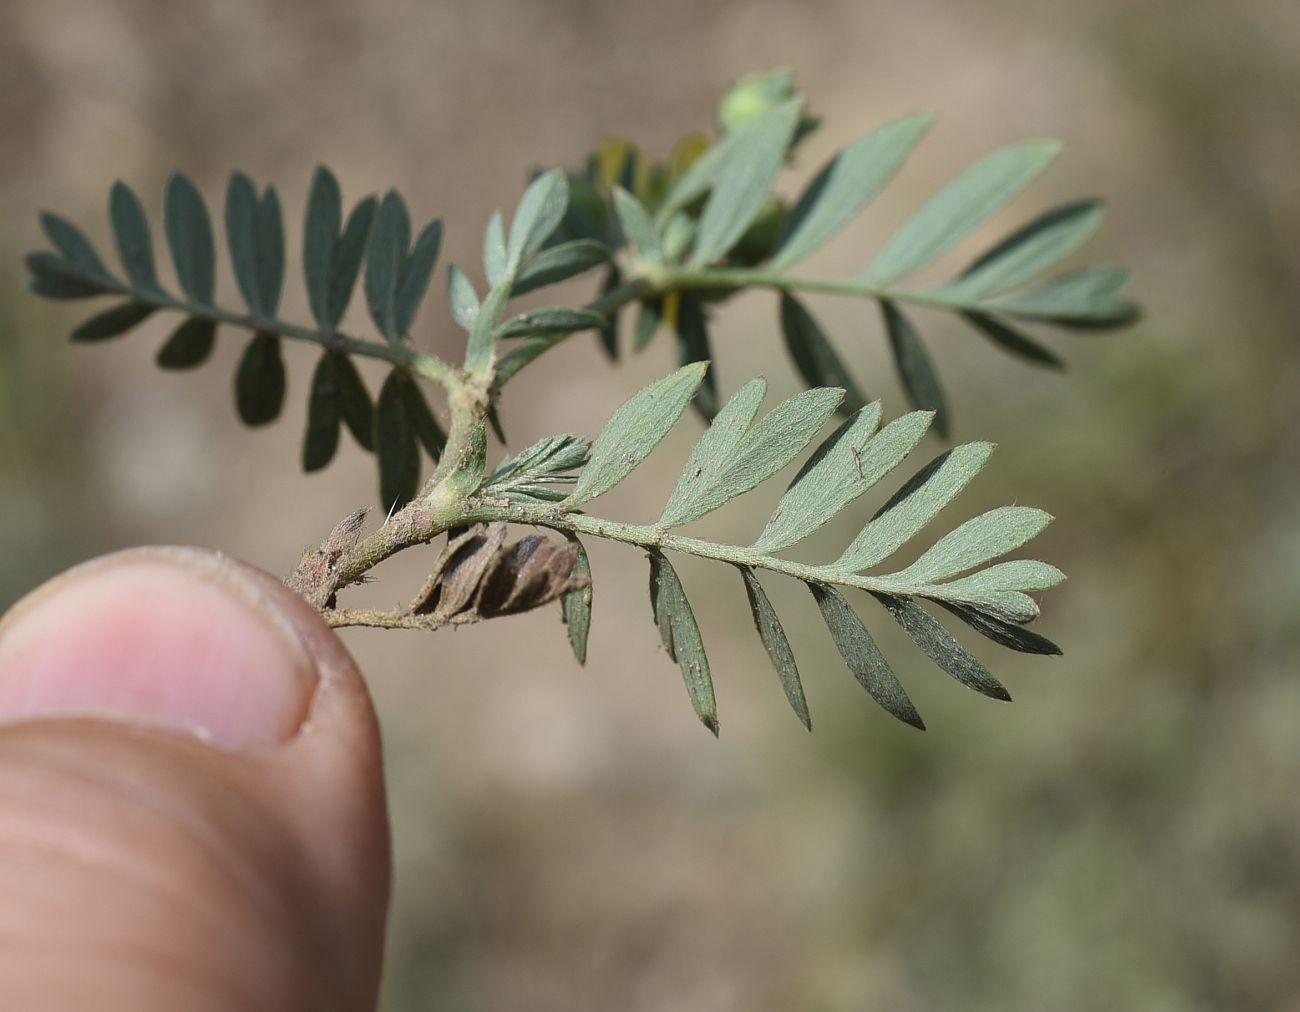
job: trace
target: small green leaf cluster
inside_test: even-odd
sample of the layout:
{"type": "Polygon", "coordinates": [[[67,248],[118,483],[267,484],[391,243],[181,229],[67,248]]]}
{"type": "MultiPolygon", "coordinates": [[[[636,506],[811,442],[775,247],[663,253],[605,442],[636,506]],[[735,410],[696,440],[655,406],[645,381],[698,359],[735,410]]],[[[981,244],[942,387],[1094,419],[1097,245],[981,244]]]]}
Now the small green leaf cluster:
{"type": "MultiPolygon", "coordinates": [[[[1004,686],[919,603],[925,601],[941,606],[995,642],[1026,653],[1058,654],[1056,645],[1025,628],[1040,612],[1030,593],[1051,588],[1065,578],[1055,567],[1029,559],[989,564],[1026,544],[1052,520],[1044,511],[1020,506],[999,507],[957,526],[906,567],[871,575],[932,522],[981,470],[994,450],[990,443],[968,443],[944,452],[912,476],[863,526],[850,545],[832,562],[809,566],[781,557],[877,486],[909,456],[932,425],[933,412],[915,411],[882,426],[878,402],[858,408],[812,451],[781,497],[763,529],[748,547],[700,541],[671,533],[745,495],[790,464],[809,447],[843,401],[842,389],[815,388],[792,396],[759,418],[767,383],[755,378],[727,401],[696,444],[657,521],[643,528],[595,519],[586,512],[590,502],[618,485],[649,456],[679,419],[703,380],[705,365],[693,363],[641,390],[616,410],[590,448],[589,460],[566,497],[548,491],[534,498],[548,507],[522,516],[527,522],[639,544],[649,551],[652,610],[666,651],[679,665],[698,719],[717,734],[718,714],[710,668],[701,633],[681,581],[665,553],[670,550],[728,563],[739,570],[758,632],[796,716],[811,728],[809,710],[789,639],[756,574],[764,570],[794,577],[806,583],[847,666],[875,701],[893,716],[920,729],[925,726],[894,672],[838,587],[863,589],[880,602],[926,656],[958,682],[992,699],[1011,699],[1004,686]]],[[[587,447],[560,435],[544,441],[498,470],[493,483],[501,491],[565,447],[575,460],[587,447]]],[[[566,597],[564,609],[576,655],[584,659],[592,598],[589,586],[566,597]]],[[[532,493],[516,494],[501,515],[509,518],[532,493]]]]}
{"type": "MultiPolygon", "coordinates": [[[[688,137],[665,165],[647,166],[632,146],[606,144],[569,183],[579,196],[564,223],[569,235],[597,239],[623,252],[608,268],[606,291],[635,276],[653,280],[655,290],[640,300],[633,329],[632,348],[642,350],[663,326],[674,334],[679,364],[712,359],[707,308],[746,288],[765,287],[780,292],[778,319],[788,353],[808,386],[844,386],[846,414],[869,400],[801,296],[804,291],[867,297],[879,303],[882,325],[905,391],[913,406],[935,411],[938,432],[949,431],[949,410],[934,362],[904,305],[954,312],[997,346],[1037,365],[1062,368],[1060,357],[1022,330],[1024,323],[1044,323],[1078,331],[1126,326],[1138,317],[1137,307],[1121,295],[1128,273],[1116,267],[1088,267],[1048,276],[1095,232],[1103,213],[1099,201],[1084,200],[1049,209],[979,255],[954,279],[937,285],[903,283],[953,249],[1044,171],[1060,149],[1054,142],[1032,141],[1003,148],[979,160],[924,203],[856,274],[847,278],[811,278],[790,272],[844,229],[889,183],[934,122],[929,114],[910,115],[879,127],[833,156],[788,207],[773,189],[797,142],[816,126],[785,71],[744,80],[723,100],[718,116],[724,132],[712,145],[688,137]]],[[[707,379],[696,404],[708,417],[718,409],[716,387],[707,379]]],[[[601,335],[607,352],[619,354],[615,319],[601,335]]]]}

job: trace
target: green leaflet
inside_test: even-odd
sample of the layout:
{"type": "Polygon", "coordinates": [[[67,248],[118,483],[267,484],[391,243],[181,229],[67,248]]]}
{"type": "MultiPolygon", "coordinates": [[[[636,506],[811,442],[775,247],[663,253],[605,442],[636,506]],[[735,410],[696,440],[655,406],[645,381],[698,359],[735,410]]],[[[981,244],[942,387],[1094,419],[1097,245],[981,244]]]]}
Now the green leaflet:
{"type": "Polygon", "coordinates": [[[344,352],[327,352],[338,392],[341,418],[358,444],[367,451],[373,450],[375,429],[374,416],[374,406],[365,385],[350,356],[344,352]]]}
{"type": "Polygon", "coordinates": [[[329,330],[335,329],[345,314],[353,293],[359,273],[378,205],[375,197],[367,197],[355,206],[335,244],[331,257],[329,276],[329,330]]]}
{"type": "Polygon", "coordinates": [[[982,305],[990,312],[1043,320],[1063,325],[1096,326],[1123,326],[1135,321],[1140,314],[1135,304],[1118,296],[1129,280],[1128,272],[1122,268],[1102,266],[1079,269],[1054,279],[1035,289],[991,300],[982,305]]]}
{"type": "Polygon", "coordinates": [[[864,528],[843,555],[833,564],[833,568],[849,572],[857,572],[875,566],[890,556],[932,521],[936,515],[956,497],[985,465],[994,449],[994,443],[976,442],[959,446],[940,455],[905,484],[864,528]]]}
{"type": "Polygon", "coordinates": [[[875,594],[876,599],[880,601],[918,647],[944,671],[960,683],[992,699],[1009,702],[1012,698],[1003,685],[938,622],[915,601],[884,594],[875,594]]]}
{"type": "Polygon", "coordinates": [[[651,342],[658,330],[661,321],[662,309],[662,301],[658,299],[638,301],[633,336],[633,350],[637,352],[641,351],[651,342]]]}
{"type": "Polygon", "coordinates": [[[935,415],[934,428],[943,437],[947,437],[950,425],[949,413],[934,365],[919,336],[907,317],[890,300],[880,302],[893,356],[909,401],[915,408],[933,411],[935,415]]]}
{"type": "Polygon", "coordinates": [[[717,737],[719,730],[716,702],[709,665],[698,626],[677,575],[665,556],[657,549],[649,549],[650,570],[650,592],[655,622],[668,655],[679,665],[691,702],[700,721],[717,737]]]}
{"type": "Polygon", "coordinates": [[[440,220],[434,220],[423,229],[406,257],[395,293],[394,308],[397,334],[405,337],[409,332],[421,302],[426,294],[440,250],[442,235],[442,224],[440,220]]]}
{"type": "Polygon", "coordinates": [[[446,436],[436,419],[420,387],[409,374],[403,374],[399,384],[406,408],[407,416],[411,429],[419,443],[435,463],[441,458],[446,442],[446,436]]]}
{"type": "Polygon", "coordinates": [[[808,731],[812,730],[811,721],[800,677],[790,645],[777,615],[752,569],[745,566],[737,566],[743,579],[754,622],[761,640],[777,672],[790,706],[808,731]]]}
{"type": "Polygon", "coordinates": [[[161,369],[180,370],[197,367],[209,358],[215,344],[216,323],[209,319],[193,317],[186,319],[176,328],[157,354],[156,363],[161,369]]]}
{"type": "Polygon", "coordinates": [[[546,307],[526,312],[503,323],[496,335],[500,338],[510,338],[534,335],[568,333],[584,330],[601,328],[606,322],[606,318],[598,312],[589,309],[573,307],[546,307]]]}
{"type": "Polygon", "coordinates": [[[450,309],[454,318],[465,330],[471,330],[480,308],[478,298],[470,279],[453,263],[448,269],[448,297],[450,309]]]}
{"type": "Polygon", "coordinates": [[[1039,509],[1017,506],[1007,506],[994,509],[964,523],[940,540],[910,566],[891,577],[899,582],[912,584],[931,583],[959,574],[1016,549],[1040,533],[1052,519],[1051,515],[1039,509]]]}
{"type": "Polygon", "coordinates": [[[131,301],[119,305],[95,315],[77,327],[70,336],[71,341],[84,343],[109,339],[120,335],[137,325],[153,313],[156,308],[144,303],[131,301]]]}
{"type": "Polygon", "coordinates": [[[728,403],[696,445],[658,524],[665,529],[688,523],[741,496],[785,467],[805,448],[834,411],[842,395],[840,390],[820,388],[801,392],[778,405],[756,425],[750,427],[766,388],[764,381],[756,380],[746,385],[728,403]]]}
{"type": "Polygon", "coordinates": [[[265,316],[259,267],[258,218],[258,198],[254,184],[246,174],[235,172],[229,177],[225,206],[225,219],[228,247],[233,269],[239,289],[251,313],[255,316],[265,316]]]}
{"type": "Polygon", "coordinates": [[[994,318],[978,313],[967,313],[962,316],[974,327],[991,341],[1008,352],[1029,362],[1057,370],[1064,370],[1065,362],[1055,353],[1027,335],[994,318]]]}
{"type": "Polygon", "coordinates": [[[326,467],[334,457],[338,446],[341,415],[341,403],[336,373],[328,351],[319,360],[313,374],[309,395],[307,423],[302,450],[302,464],[304,471],[310,473],[326,467]]]}
{"type": "Polygon", "coordinates": [[[1025,653],[1050,656],[1058,656],[1062,654],[1060,647],[1048,639],[1038,634],[980,612],[970,606],[938,600],[937,603],[958,617],[969,626],[996,643],[1014,650],[1025,653]]]}
{"type": "MultiPolygon", "coordinates": [[[[1040,612],[1037,602],[1027,594],[1019,591],[989,591],[989,592],[963,594],[955,598],[955,602],[968,606],[1000,621],[1018,625],[1027,624],[1037,618],[1040,612]]],[[[949,594],[945,585],[917,588],[926,599],[940,603],[954,599],[954,595],[949,594]]]]}
{"type": "Polygon", "coordinates": [[[119,180],[115,182],[110,192],[109,215],[118,254],[131,285],[137,289],[156,293],[161,291],[156,272],[150,232],[146,214],[137,196],[127,185],[119,180]]]}
{"type": "Polygon", "coordinates": [[[563,220],[568,203],[568,178],[562,169],[553,169],[540,175],[529,185],[519,203],[512,222],[506,254],[506,273],[513,276],[521,265],[531,258],[542,246],[563,220]]]}
{"type": "Polygon", "coordinates": [[[1084,200],[1051,209],[1018,230],[983,254],[963,272],[962,277],[935,290],[945,295],[962,300],[979,300],[1009,290],[1043,273],[1076,251],[1097,230],[1104,209],[1098,200],[1084,200]]]}
{"type": "Polygon", "coordinates": [[[927,412],[914,412],[896,419],[872,437],[880,418],[880,407],[877,401],[849,419],[822,445],[794,479],[753,548],[757,553],[770,554],[788,547],[813,533],[888,474],[919,442],[929,427],[932,416],[927,412]]]}
{"type": "Polygon", "coordinates": [[[97,255],[93,246],[80,230],[65,219],[50,212],[45,212],[39,217],[42,228],[52,245],[70,261],[98,279],[105,280],[113,280],[97,255]]]}
{"type": "Polygon", "coordinates": [[[665,261],[658,234],[648,212],[637,198],[617,185],[613,190],[613,204],[623,236],[633,248],[639,260],[653,267],[661,267],[665,261]]]}
{"type": "Polygon", "coordinates": [[[390,343],[400,343],[408,332],[428,286],[440,247],[442,230],[441,222],[436,220],[427,225],[411,248],[409,214],[400,195],[390,190],[378,207],[366,254],[365,290],[368,310],[376,326],[390,343]]]}
{"type": "Polygon", "coordinates": [[[85,268],[58,255],[44,250],[26,254],[25,262],[32,276],[29,285],[31,291],[46,298],[57,299],[77,299],[90,298],[117,290],[118,286],[112,281],[105,281],[94,275],[85,268]]]}
{"type": "MultiPolygon", "coordinates": [[[[619,357],[619,337],[618,328],[619,311],[613,311],[608,316],[605,324],[598,333],[599,344],[611,361],[617,361],[619,357]]],[[[602,297],[613,291],[622,284],[622,275],[616,264],[612,262],[606,272],[600,293],[602,297]]]]}
{"type": "Polygon", "coordinates": [[[320,327],[326,331],[331,330],[330,315],[330,277],[333,252],[342,223],[341,193],[337,180],[327,168],[319,166],[316,170],[310,187],[304,221],[303,256],[304,279],[313,316],[320,327]]]}
{"type": "Polygon", "coordinates": [[[853,219],[890,180],[933,123],[933,114],[914,114],[879,127],[838,153],[807,186],[783,223],[779,248],[771,262],[771,269],[780,271],[789,268],[825,244],[853,219]]]}
{"type": "Polygon", "coordinates": [[[257,258],[259,285],[264,314],[269,318],[274,318],[278,310],[283,287],[285,268],[285,242],[283,218],[278,195],[273,187],[267,186],[258,203],[256,216],[257,238],[257,258]]]}
{"type": "Polygon", "coordinates": [[[378,460],[381,504],[390,511],[399,509],[413,498],[419,486],[420,462],[416,436],[409,412],[409,402],[403,386],[410,382],[401,370],[393,369],[381,387],[375,410],[375,449],[378,460]]]}
{"type": "Polygon", "coordinates": [[[1033,560],[1013,560],[992,565],[978,572],[942,585],[942,589],[955,600],[960,600],[961,595],[972,595],[1000,591],[1040,591],[1053,588],[1064,580],[1065,576],[1058,568],[1047,563],[1033,560]]]}
{"type": "Polygon", "coordinates": [[[560,505],[570,512],[616,486],[659,444],[679,418],[702,381],[707,363],[698,363],[682,368],[638,392],[615,411],[593,444],[590,459],[571,495],[560,505]]]}
{"type": "Polygon", "coordinates": [[[856,678],[878,704],[894,717],[920,730],[925,730],[924,722],[864,625],[841,594],[833,588],[809,582],[809,586],[839,652],[856,678]]]}
{"type": "Polygon", "coordinates": [[[1043,141],[1032,141],[1001,149],[981,159],[942,189],[916,212],[889,241],[875,260],[862,275],[863,280],[875,286],[885,286],[931,263],[955,245],[1025,187],[1047,167],[1059,151],[1059,143],[1043,141]]]}
{"type": "Polygon", "coordinates": [[[802,99],[794,98],[730,132],[721,144],[729,149],[725,163],[720,167],[714,180],[713,191],[700,216],[690,263],[695,266],[707,265],[725,256],[739,240],[761,209],[782,166],[802,110],[802,99]]]}
{"type": "MultiPolygon", "coordinates": [[[[677,365],[683,366],[695,363],[712,363],[712,356],[705,312],[701,301],[697,298],[683,295],[679,303],[675,332],[675,348],[677,365]]],[[[711,420],[718,411],[718,394],[716,386],[716,368],[709,368],[693,402],[695,407],[706,420],[711,420]]]]}
{"type": "MultiPolygon", "coordinates": [[[[567,593],[561,600],[562,616],[573,652],[580,665],[585,665],[592,611],[593,589],[590,581],[587,587],[567,593]]],[[[572,576],[591,578],[591,569],[585,548],[577,538],[571,535],[565,535],[577,548],[578,554],[572,572],[572,576]]]]}
{"type": "Polygon", "coordinates": [[[512,294],[516,296],[569,279],[608,261],[608,251],[602,243],[591,239],[578,239],[544,249],[529,261],[518,274],[512,288],[512,294]]]}
{"type": "Polygon", "coordinates": [[[246,346],[237,369],[235,380],[236,407],[240,419],[248,426],[262,426],[275,420],[282,409],[286,385],[285,369],[279,336],[266,332],[258,332],[246,346]]]}
{"type": "Polygon", "coordinates": [[[215,278],[215,252],[211,221],[201,194],[189,179],[180,173],[174,173],[166,185],[164,209],[165,231],[180,287],[189,298],[203,306],[212,306],[215,278]]]}
{"type": "Polygon", "coordinates": [[[490,288],[496,288],[506,280],[507,272],[506,250],[503,219],[500,210],[493,212],[486,227],[483,254],[483,264],[486,278],[490,288]]]}
{"type": "Polygon", "coordinates": [[[468,372],[481,373],[489,369],[492,363],[495,347],[495,330],[510,294],[509,281],[504,281],[491,289],[474,317],[467,343],[465,365],[468,372]]]}
{"type": "Polygon", "coordinates": [[[389,190],[378,207],[366,250],[364,286],[368,311],[378,330],[391,343],[398,343],[401,339],[395,308],[395,297],[410,241],[411,228],[409,214],[402,198],[395,190],[389,190]]]}
{"type": "Polygon", "coordinates": [[[800,301],[790,294],[783,292],[780,301],[780,317],[783,335],[788,350],[801,376],[809,387],[839,387],[846,391],[839,410],[848,415],[856,412],[866,405],[866,399],[819,325],[800,301]]]}

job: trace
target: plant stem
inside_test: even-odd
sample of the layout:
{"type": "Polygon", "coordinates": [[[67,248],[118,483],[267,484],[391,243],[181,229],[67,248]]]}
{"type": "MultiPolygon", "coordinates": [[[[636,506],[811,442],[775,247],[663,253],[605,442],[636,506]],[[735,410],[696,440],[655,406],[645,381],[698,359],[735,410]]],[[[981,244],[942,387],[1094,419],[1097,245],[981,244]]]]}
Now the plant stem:
{"type": "Polygon", "coordinates": [[[419,352],[405,344],[379,343],[352,337],[339,332],[327,333],[277,319],[267,319],[183,301],[166,294],[124,288],[123,293],[133,300],[163,310],[175,310],[191,316],[252,330],[273,333],[284,338],[311,343],[328,349],[385,361],[440,385],[450,394],[459,384],[457,372],[452,366],[435,356],[419,352]]]}
{"type": "Polygon", "coordinates": [[[581,513],[565,513],[552,506],[514,502],[500,503],[478,498],[465,500],[458,524],[502,522],[537,526],[578,534],[586,534],[645,548],[656,547],[717,561],[779,573],[807,582],[844,585],[881,593],[908,595],[916,592],[916,587],[901,584],[887,576],[869,577],[850,573],[832,566],[807,565],[755,552],[745,547],[719,544],[674,534],[654,525],[635,525],[606,520],[581,513]]]}

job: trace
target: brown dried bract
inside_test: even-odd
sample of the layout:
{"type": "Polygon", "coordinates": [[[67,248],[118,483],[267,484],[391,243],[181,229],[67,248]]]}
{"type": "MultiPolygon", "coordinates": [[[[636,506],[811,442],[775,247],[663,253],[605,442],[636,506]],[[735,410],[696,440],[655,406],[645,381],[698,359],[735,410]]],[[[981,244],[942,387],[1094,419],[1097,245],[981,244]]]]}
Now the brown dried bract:
{"type": "Polygon", "coordinates": [[[410,604],[411,615],[428,615],[432,624],[462,624],[531,610],[589,585],[587,577],[572,575],[579,554],[576,544],[553,542],[540,535],[531,535],[511,544],[505,544],[506,526],[498,524],[488,526],[478,525],[450,539],[440,555],[428,580],[410,604]]]}

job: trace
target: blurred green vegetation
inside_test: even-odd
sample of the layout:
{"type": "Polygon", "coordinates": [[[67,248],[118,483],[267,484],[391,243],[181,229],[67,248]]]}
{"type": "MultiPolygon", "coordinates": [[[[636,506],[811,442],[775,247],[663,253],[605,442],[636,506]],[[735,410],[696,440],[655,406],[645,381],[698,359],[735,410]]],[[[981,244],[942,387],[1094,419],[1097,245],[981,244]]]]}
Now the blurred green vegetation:
{"type": "MultiPolygon", "coordinates": [[[[295,221],[312,165],[329,161],[351,195],[396,184],[423,215],[445,215],[451,258],[471,264],[489,210],[513,201],[530,166],[575,163],[602,135],[630,135],[653,153],[709,121],[717,94],[744,71],[788,63],[824,120],[798,171],[882,120],[921,107],[941,110],[940,126],[881,204],[824,258],[829,271],[860,265],[877,236],[976,154],[1024,136],[1060,136],[1068,143],[1058,167],[1013,209],[1021,219],[1057,200],[1099,191],[1111,208],[1089,258],[1132,265],[1148,319],[1124,334],[1053,339],[1072,367],[1063,378],[996,356],[956,323],[925,319],[955,408],[957,437],[999,441],[991,468],[962,499],[964,514],[1008,500],[1043,506],[1058,516],[1041,548],[1072,580],[1046,597],[1041,629],[1067,649],[1055,663],[975,647],[1018,698],[1009,708],[963,692],[894,639],[878,609],[862,608],[932,727],[924,737],[895,725],[860,696],[797,588],[771,587],[802,661],[816,732],[809,738],[788,713],[752,631],[735,574],[682,566],[718,674],[723,739],[700,732],[650,624],[642,559],[615,547],[593,550],[597,608],[588,670],[575,669],[553,613],[438,637],[362,634],[348,641],[371,676],[388,740],[398,863],[386,1009],[548,1009],[1267,1010],[1293,1007],[1300,985],[1300,484],[1291,434],[1300,415],[1300,137],[1293,105],[1300,88],[1300,8],[1288,0],[1212,3],[921,0],[882,11],[849,2],[614,5],[503,0],[195,4],[113,0],[92,6],[10,0],[0,16],[0,606],[76,560],[132,543],[173,540],[217,546],[282,573],[339,516],[372,497],[370,465],[356,452],[319,478],[296,473],[298,423],[292,412],[268,433],[241,432],[229,406],[233,350],[193,377],[158,374],[148,339],[74,350],[61,343],[73,314],[25,295],[19,255],[39,242],[35,212],[47,206],[95,223],[115,176],[154,196],[171,167],[189,170],[212,196],[233,167],[276,182],[295,221]]],[[[628,392],[669,364],[662,344],[617,371],[576,341],[513,386],[502,415],[518,442],[564,428],[590,432],[628,392]]],[[[722,319],[723,393],[758,371],[785,378],[773,305],[757,296],[722,319]]],[[[825,321],[869,391],[903,409],[871,312],[827,302],[825,321]]],[[[677,433],[639,488],[664,491],[694,434],[677,433]]],[[[385,601],[421,577],[419,560],[397,560],[372,591],[385,601]]],[[[446,353],[458,338],[431,300],[416,334],[446,353]]],[[[309,366],[291,358],[291,403],[301,405],[309,366]]],[[[710,530],[750,529],[758,517],[727,514],[710,530]]],[[[628,493],[615,502],[631,519],[641,503],[628,493]]]]}

